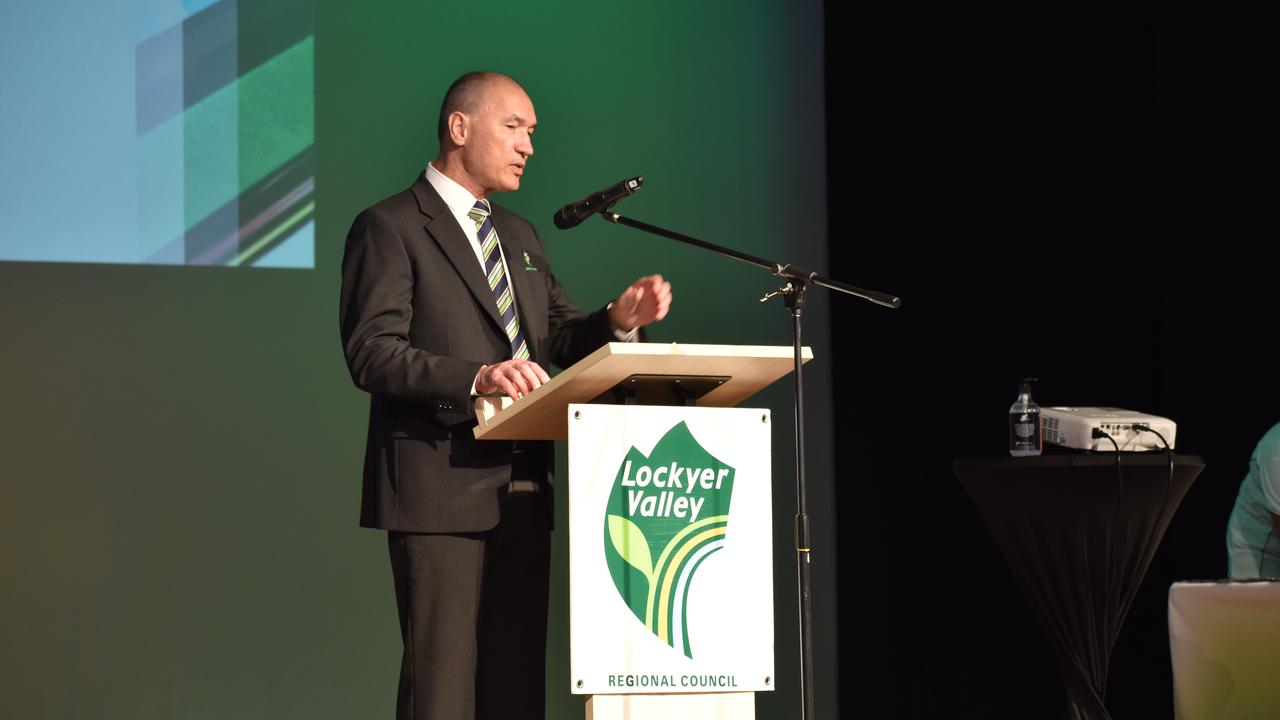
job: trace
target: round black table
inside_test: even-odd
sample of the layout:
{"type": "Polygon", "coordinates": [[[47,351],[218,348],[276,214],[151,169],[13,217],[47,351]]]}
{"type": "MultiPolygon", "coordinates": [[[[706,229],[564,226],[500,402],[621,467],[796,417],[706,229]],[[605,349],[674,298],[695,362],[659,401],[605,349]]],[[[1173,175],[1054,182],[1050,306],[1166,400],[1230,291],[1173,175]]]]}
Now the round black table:
{"type": "Polygon", "coordinates": [[[959,459],[952,467],[974,502],[1052,644],[1060,664],[1070,703],[1066,716],[1078,720],[1110,720],[1104,702],[1110,655],[1133,599],[1173,515],[1204,463],[1200,457],[1153,452],[1044,455],[1024,458],[959,459]]]}

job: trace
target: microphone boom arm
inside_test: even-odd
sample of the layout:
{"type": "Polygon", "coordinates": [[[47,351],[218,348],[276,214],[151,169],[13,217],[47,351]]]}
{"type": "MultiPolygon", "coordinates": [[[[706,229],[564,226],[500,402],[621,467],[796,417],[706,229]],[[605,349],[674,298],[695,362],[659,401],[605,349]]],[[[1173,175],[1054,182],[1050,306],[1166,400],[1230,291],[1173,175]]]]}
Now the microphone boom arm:
{"type": "Polygon", "coordinates": [[[699,248],[764,269],[774,275],[786,279],[817,285],[866,300],[895,310],[901,306],[901,299],[885,293],[869,290],[824,277],[813,271],[788,264],[765,259],[625,217],[613,212],[611,204],[600,213],[603,219],[611,223],[624,225],[699,248]]]}

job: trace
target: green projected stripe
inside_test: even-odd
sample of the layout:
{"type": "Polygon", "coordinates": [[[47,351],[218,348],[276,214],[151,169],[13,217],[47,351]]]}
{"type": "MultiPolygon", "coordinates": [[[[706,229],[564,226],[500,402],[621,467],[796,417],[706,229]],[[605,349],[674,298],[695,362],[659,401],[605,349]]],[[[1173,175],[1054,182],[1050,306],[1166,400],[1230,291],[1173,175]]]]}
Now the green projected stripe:
{"type": "Polygon", "coordinates": [[[236,149],[238,138],[237,83],[231,83],[189,107],[183,115],[185,201],[184,206],[185,226],[188,231],[237,196],[238,156],[236,149]]]}
{"type": "Polygon", "coordinates": [[[312,213],[316,207],[313,201],[308,203],[288,218],[282,224],[260,239],[249,248],[243,251],[233,260],[228,264],[232,266],[239,266],[246,260],[260,251],[283,233],[292,228],[302,219],[312,213]]]}
{"type": "Polygon", "coordinates": [[[314,40],[309,37],[192,106],[184,114],[185,133],[186,227],[191,228],[314,143],[314,40]]]}
{"type": "Polygon", "coordinates": [[[239,192],[242,192],[271,173],[314,143],[315,135],[314,110],[314,38],[309,36],[243,76],[239,80],[239,192]]]}

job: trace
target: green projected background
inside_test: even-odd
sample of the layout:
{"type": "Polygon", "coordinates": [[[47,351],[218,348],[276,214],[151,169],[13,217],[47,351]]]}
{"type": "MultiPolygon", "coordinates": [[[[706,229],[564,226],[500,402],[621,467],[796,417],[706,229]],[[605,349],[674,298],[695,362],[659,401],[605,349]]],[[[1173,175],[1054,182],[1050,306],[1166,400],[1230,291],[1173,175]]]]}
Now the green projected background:
{"type": "MultiPolygon", "coordinates": [[[[538,223],[557,272],[583,307],[601,306],[637,275],[659,271],[673,280],[676,301],[670,318],[651,332],[655,341],[786,344],[790,325],[782,308],[756,299],[778,284],[752,268],[596,220],[562,233],[549,220],[559,206],[633,174],[646,176],[645,188],[618,207],[630,216],[755,253],[821,269],[826,255],[821,2],[792,3],[640,3],[618,6],[513,3],[321,5],[313,8],[313,36],[304,51],[314,55],[315,271],[241,271],[212,267],[0,263],[0,579],[0,718],[372,718],[392,715],[399,657],[399,639],[384,536],[356,527],[367,398],[352,386],[342,362],[337,324],[338,267],[345,233],[358,210],[409,185],[436,151],[434,130],[440,97],[452,78],[471,68],[507,71],[527,86],[541,121],[522,191],[495,199],[538,223]]],[[[826,298],[813,292],[805,337],[818,357],[806,375],[809,407],[819,712],[836,718],[835,573],[826,298]]],[[[751,402],[775,410],[777,692],[759,695],[758,717],[784,719],[798,715],[790,386],[784,383],[751,402]]],[[[568,694],[565,538],[560,530],[554,544],[549,718],[581,718],[583,700],[568,694]]],[[[263,161],[280,146],[263,136],[263,161]]],[[[562,492],[559,528],[567,526],[562,492]]]]}

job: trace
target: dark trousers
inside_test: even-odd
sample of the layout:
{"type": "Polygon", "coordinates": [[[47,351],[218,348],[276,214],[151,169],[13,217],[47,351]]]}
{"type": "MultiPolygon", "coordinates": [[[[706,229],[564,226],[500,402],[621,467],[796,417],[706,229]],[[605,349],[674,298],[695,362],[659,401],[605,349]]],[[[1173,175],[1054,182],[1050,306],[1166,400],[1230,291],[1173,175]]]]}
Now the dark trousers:
{"type": "Polygon", "coordinates": [[[543,720],[545,700],[545,656],[550,539],[546,492],[505,494],[498,526],[484,533],[442,534],[387,533],[404,649],[397,705],[396,720],[543,720]]]}

